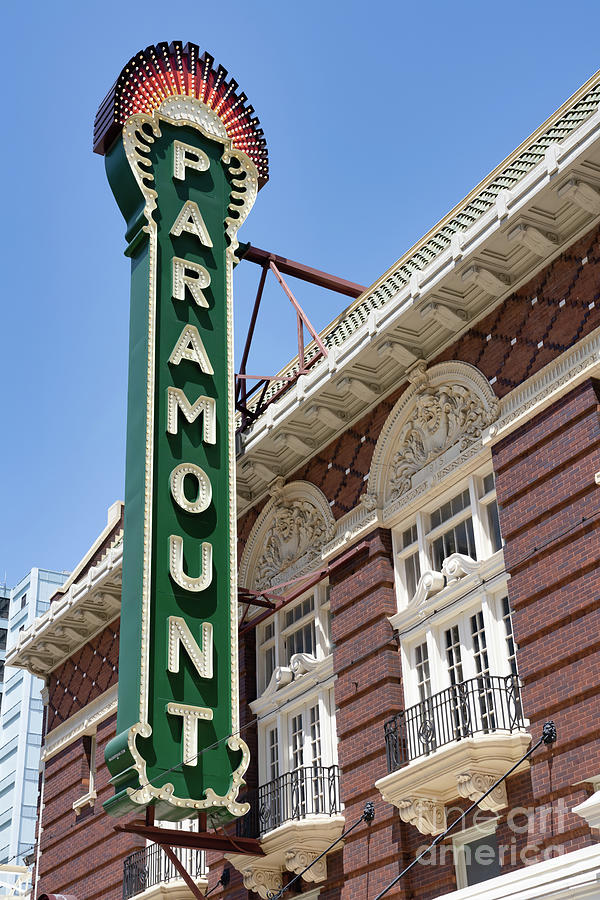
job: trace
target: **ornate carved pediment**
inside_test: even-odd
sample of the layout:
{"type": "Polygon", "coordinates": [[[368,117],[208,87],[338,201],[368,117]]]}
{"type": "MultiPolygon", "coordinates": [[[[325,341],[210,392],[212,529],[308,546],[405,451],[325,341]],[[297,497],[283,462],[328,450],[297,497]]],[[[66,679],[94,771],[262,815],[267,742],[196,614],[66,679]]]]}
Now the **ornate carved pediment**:
{"type": "Polygon", "coordinates": [[[280,582],[310,569],[320,555],[323,545],[333,537],[335,524],[328,502],[320,490],[308,482],[293,482],[285,486],[282,479],[277,479],[272,488],[272,496],[254,525],[243,554],[240,566],[240,584],[258,590],[266,589],[280,582]]]}
{"type": "Polygon", "coordinates": [[[455,360],[427,368],[424,362],[418,363],[408,375],[411,385],[399,399],[384,425],[374,452],[367,493],[380,506],[398,498],[415,486],[415,475],[452,451],[457,456],[481,439],[482,431],[498,417],[499,404],[486,378],[473,366],[455,360]]]}
{"type": "Polygon", "coordinates": [[[317,658],[309,654],[303,653],[298,653],[291,657],[289,667],[276,667],[267,686],[262,696],[265,697],[271,696],[281,689],[285,687],[298,678],[315,670],[319,665],[317,658]]]}

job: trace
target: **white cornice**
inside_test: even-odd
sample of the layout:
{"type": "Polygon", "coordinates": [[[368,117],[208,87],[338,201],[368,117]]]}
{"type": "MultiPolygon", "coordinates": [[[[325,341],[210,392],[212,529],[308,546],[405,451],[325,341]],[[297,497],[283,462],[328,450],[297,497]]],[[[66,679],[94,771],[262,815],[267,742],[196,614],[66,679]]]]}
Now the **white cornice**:
{"type": "Polygon", "coordinates": [[[72,584],[65,596],[52,602],[48,610],[34,621],[30,627],[21,633],[17,644],[7,655],[6,664],[25,669],[40,677],[45,677],[78,649],[94,637],[119,616],[121,600],[121,580],[123,544],[110,548],[99,563],[87,571],[80,581],[72,584]]]}
{"type": "Polygon", "coordinates": [[[597,843],[590,846],[567,854],[554,856],[539,863],[528,864],[489,880],[460,890],[438,895],[438,900],[538,900],[542,897],[546,900],[598,900],[598,877],[600,873],[600,863],[597,843]]]}
{"type": "Polygon", "coordinates": [[[115,712],[117,708],[117,700],[118,686],[115,684],[91,702],[46,734],[41,758],[44,762],[51,758],[80,737],[87,734],[93,734],[99,724],[115,712]]]}
{"type": "Polygon", "coordinates": [[[427,360],[434,358],[473,325],[599,222],[599,217],[576,202],[577,191],[564,189],[573,179],[596,191],[600,189],[600,112],[595,112],[561,143],[550,146],[544,159],[508,192],[502,192],[491,209],[454,240],[451,247],[440,254],[399,291],[387,287],[385,303],[365,316],[365,321],[338,346],[331,347],[328,358],[317,363],[245,432],[245,450],[239,461],[240,515],[267,494],[270,473],[287,477],[359,419],[382,398],[402,384],[411,358],[395,351],[395,345],[427,360]],[[540,244],[534,249],[507,237],[518,227],[535,229],[547,237],[545,257],[539,255],[540,244]],[[307,413],[310,409],[312,448],[303,453],[280,438],[281,433],[307,428],[307,413]],[[358,398],[349,388],[352,379],[377,391],[372,401],[358,398]],[[454,313],[454,318],[422,315],[434,302],[454,313]],[[345,413],[336,426],[335,417],[314,415],[314,406],[345,413]]]}

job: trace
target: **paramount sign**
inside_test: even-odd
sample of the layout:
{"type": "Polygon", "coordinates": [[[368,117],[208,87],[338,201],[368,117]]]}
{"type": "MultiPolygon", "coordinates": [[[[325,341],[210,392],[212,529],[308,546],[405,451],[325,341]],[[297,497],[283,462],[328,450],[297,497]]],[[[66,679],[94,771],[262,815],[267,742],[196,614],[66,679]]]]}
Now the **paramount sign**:
{"type": "Polygon", "coordinates": [[[116,794],[104,807],[116,816],[153,803],[160,818],[176,820],[206,810],[215,821],[245,814],[248,807],[236,800],[249,760],[248,748],[238,733],[237,613],[234,442],[232,279],[238,230],[267,177],[266,151],[260,128],[227,73],[193,45],[157,44],[132,59],[100,108],[96,121],[95,148],[105,155],[109,183],[127,223],[127,252],[132,262],[123,579],[117,735],[107,747],[106,757],[116,794]]]}

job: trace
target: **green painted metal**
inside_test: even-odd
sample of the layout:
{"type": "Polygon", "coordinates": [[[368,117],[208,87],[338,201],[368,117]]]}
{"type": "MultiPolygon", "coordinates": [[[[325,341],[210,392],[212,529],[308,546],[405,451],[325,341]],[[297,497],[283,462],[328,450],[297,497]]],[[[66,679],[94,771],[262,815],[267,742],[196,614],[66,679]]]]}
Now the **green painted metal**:
{"type": "MultiPolygon", "coordinates": [[[[117,735],[107,746],[106,757],[116,795],[103,805],[107,812],[117,816],[153,803],[160,819],[179,819],[206,809],[213,820],[226,820],[247,810],[236,798],[248,760],[246,744],[232,735],[237,729],[237,662],[234,553],[233,412],[231,274],[234,259],[226,220],[239,195],[239,152],[232,151],[226,140],[209,137],[200,127],[156,115],[138,117],[135,140],[140,151],[135,158],[125,140],[118,139],[105,158],[109,182],[127,225],[127,253],[131,258],[131,302],[123,577],[117,735]],[[213,628],[213,676],[202,678],[183,644],[179,644],[179,672],[168,671],[169,617],[183,618],[199,648],[203,647],[202,626],[208,622],[213,628]],[[201,467],[210,481],[213,498],[205,511],[193,513],[181,508],[172,495],[170,481],[173,470],[182,462],[201,467]],[[167,432],[167,389],[180,388],[191,404],[201,395],[215,400],[216,435],[214,444],[205,439],[203,415],[191,423],[177,410],[177,433],[167,432]],[[201,574],[201,545],[212,545],[212,583],[196,593],[177,584],[170,568],[170,536],[183,538],[184,572],[191,578],[201,574]],[[173,257],[204,266],[210,275],[210,286],[202,289],[209,308],[198,306],[187,287],[183,299],[173,299],[173,257]],[[197,721],[198,755],[183,761],[183,718],[166,711],[170,702],[211,710],[213,721],[197,721]],[[168,361],[186,324],[197,328],[214,373],[185,356],[178,364],[168,361]],[[171,234],[171,229],[187,200],[196,203],[212,241],[212,248],[192,233],[171,234]],[[207,155],[210,165],[206,172],[186,166],[183,179],[174,177],[175,142],[183,142],[207,155]],[[140,152],[150,165],[139,166],[140,152]]],[[[197,484],[188,474],[182,483],[187,502],[196,501],[197,484]]],[[[251,178],[251,162],[241,180],[251,178]]]]}

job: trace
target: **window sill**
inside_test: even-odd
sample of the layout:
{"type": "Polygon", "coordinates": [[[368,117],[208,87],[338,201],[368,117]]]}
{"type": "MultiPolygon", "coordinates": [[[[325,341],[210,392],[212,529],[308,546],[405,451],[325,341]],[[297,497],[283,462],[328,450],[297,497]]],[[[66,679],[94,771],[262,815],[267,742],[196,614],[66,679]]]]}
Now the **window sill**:
{"type": "Polygon", "coordinates": [[[79,799],[73,803],[72,807],[76,814],[80,815],[83,809],[87,806],[93,807],[97,798],[96,791],[92,790],[79,799]]]}
{"type": "MultiPolygon", "coordinates": [[[[459,600],[462,595],[471,594],[472,590],[485,582],[488,587],[491,579],[506,577],[503,548],[486,559],[472,563],[472,572],[456,575],[444,585],[436,590],[435,574],[442,578],[441,573],[423,573],[416,593],[406,605],[389,619],[390,623],[395,630],[402,631],[434,613],[443,611],[444,607],[459,600]],[[431,590],[418,590],[425,575],[433,575],[431,590]]],[[[474,602],[473,597],[469,595],[469,603],[474,602]]],[[[457,607],[456,615],[462,611],[457,607]]]]}
{"type": "Polygon", "coordinates": [[[313,685],[319,685],[323,690],[325,681],[329,678],[334,676],[333,661],[333,653],[322,659],[315,659],[304,654],[297,654],[290,660],[290,667],[279,667],[275,670],[267,687],[260,697],[249,704],[253,713],[260,718],[277,709],[284,703],[303,693],[313,685]],[[310,665],[296,666],[295,661],[302,658],[306,662],[310,660],[310,665]]]}

